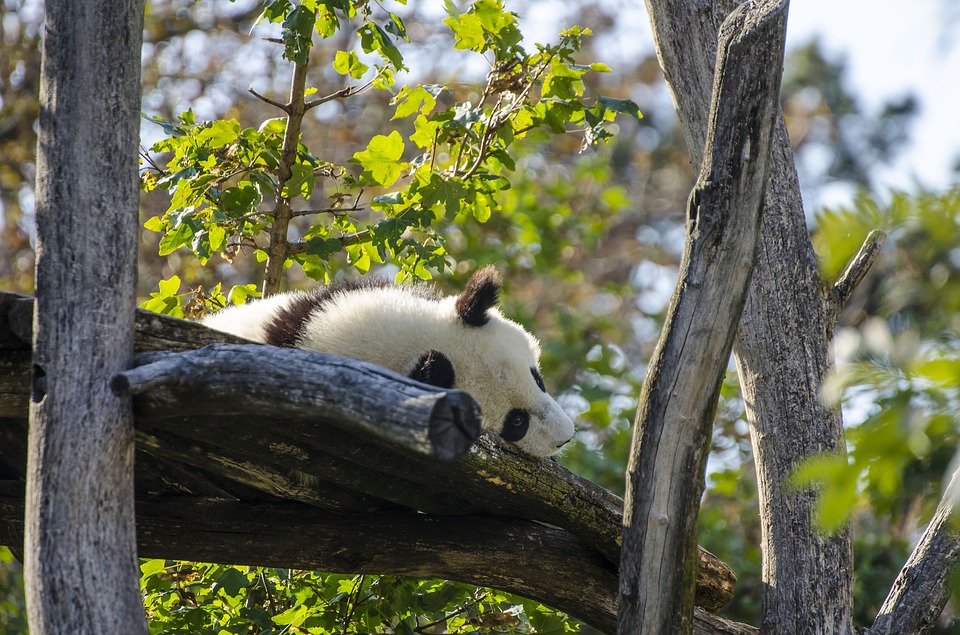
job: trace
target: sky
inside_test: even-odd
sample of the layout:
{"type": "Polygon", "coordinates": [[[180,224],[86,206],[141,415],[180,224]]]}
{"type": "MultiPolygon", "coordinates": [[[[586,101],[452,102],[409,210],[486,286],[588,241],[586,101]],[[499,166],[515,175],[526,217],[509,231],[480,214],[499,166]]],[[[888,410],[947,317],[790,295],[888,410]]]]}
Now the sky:
{"type": "Polygon", "coordinates": [[[940,190],[959,178],[951,175],[951,169],[960,158],[960,14],[954,0],[868,0],[798,0],[791,3],[788,25],[787,46],[805,43],[818,34],[829,52],[845,55],[847,61],[850,84],[865,106],[876,111],[885,100],[913,91],[920,99],[920,111],[912,130],[912,143],[893,169],[881,172],[878,183],[890,187],[912,188],[917,183],[940,190]]]}
{"type": "MultiPolygon", "coordinates": [[[[951,0],[793,0],[788,11],[787,48],[798,47],[818,36],[828,54],[842,56],[846,59],[849,85],[868,112],[878,112],[885,102],[912,92],[920,99],[920,112],[914,121],[909,145],[892,168],[880,170],[875,176],[878,189],[896,188],[915,189],[917,185],[940,190],[959,180],[952,170],[960,157],[960,1],[951,0]]],[[[845,190],[818,202],[825,205],[845,203],[851,192],[845,190]]],[[[653,46],[634,37],[624,44],[653,46]]],[[[642,20],[648,20],[643,10],[642,20]]]]}
{"type": "MultiPolygon", "coordinates": [[[[913,190],[919,185],[939,191],[960,180],[951,170],[960,159],[960,0],[793,0],[789,8],[787,48],[799,47],[818,36],[828,56],[841,56],[847,62],[847,84],[868,114],[878,112],[884,103],[912,92],[920,101],[920,111],[910,131],[910,143],[894,166],[873,174],[878,191],[893,188],[913,190]]],[[[619,18],[611,33],[603,33],[602,60],[615,69],[626,66],[626,61],[654,50],[645,4],[639,0],[604,0],[617,8],[619,18]]],[[[577,3],[566,4],[561,0],[539,0],[530,14],[522,15],[524,34],[536,41],[553,41],[555,24],[577,24],[577,3]]],[[[844,188],[824,194],[816,201],[820,205],[846,204],[852,196],[852,189],[844,188]]]]}

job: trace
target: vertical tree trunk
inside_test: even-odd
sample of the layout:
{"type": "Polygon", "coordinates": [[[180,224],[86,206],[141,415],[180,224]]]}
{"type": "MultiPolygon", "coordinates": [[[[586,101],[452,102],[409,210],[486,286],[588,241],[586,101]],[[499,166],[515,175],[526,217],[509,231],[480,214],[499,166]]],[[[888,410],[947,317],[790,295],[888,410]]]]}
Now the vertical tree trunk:
{"type": "MultiPolygon", "coordinates": [[[[793,489],[788,482],[789,473],[801,460],[825,451],[844,452],[843,430],[839,413],[826,409],[819,399],[819,387],[829,366],[828,347],[833,325],[827,315],[820,275],[807,231],[792,152],[781,115],[777,126],[757,264],[734,346],[756,457],[761,513],[764,586],[762,632],[789,634],[844,633],[852,631],[852,549],[848,531],[824,538],[816,529],[812,513],[815,498],[812,491],[793,489]]],[[[711,4],[700,0],[646,0],[654,31],[658,54],[674,99],[694,162],[699,162],[708,123],[708,96],[712,79],[717,30],[727,11],[738,2],[719,0],[711,4]]]]}
{"type": "Polygon", "coordinates": [[[662,334],[645,379],[631,449],[621,557],[619,633],[690,633],[693,625],[694,586],[697,573],[697,521],[717,401],[755,261],[764,192],[769,173],[771,141],[781,79],[787,9],[781,0],[762,0],[732,13],[721,28],[716,80],[713,85],[710,124],[700,175],[689,204],[686,242],[677,285],[662,334]]]}
{"type": "Polygon", "coordinates": [[[143,5],[140,0],[92,0],[88,2],[47,1],[43,46],[37,173],[37,299],[34,321],[34,370],[28,457],[25,557],[25,577],[29,622],[33,635],[96,633],[147,633],[138,585],[133,496],[133,429],[131,403],[110,393],[110,377],[129,366],[133,349],[138,213],[137,162],[143,5]]]}

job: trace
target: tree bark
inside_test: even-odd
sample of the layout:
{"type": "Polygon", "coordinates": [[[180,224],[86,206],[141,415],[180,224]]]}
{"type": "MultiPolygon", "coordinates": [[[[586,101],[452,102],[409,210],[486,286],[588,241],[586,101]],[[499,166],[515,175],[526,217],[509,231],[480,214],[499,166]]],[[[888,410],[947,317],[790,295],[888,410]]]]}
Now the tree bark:
{"type": "Polygon", "coordinates": [[[292,215],[290,204],[291,195],[284,193],[284,189],[292,174],[292,167],[296,161],[297,150],[300,140],[302,121],[306,108],[304,100],[307,70],[307,63],[295,63],[291,86],[289,100],[284,109],[287,114],[285,130],[277,176],[277,189],[269,242],[267,249],[267,261],[262,289],[263,296],[272,295],[280,291],[284,265],[289,254],[288,230],[292,215]]]}
{"type": "Polygon", "coordinates": [[[717,400],[754,263],[764,191],[769,171],[771,139],[781,77],[787,7],[774,0],[743,7],[731,14],[721,29],[720,42],[705,160],[689,203],[686,243],[677,288],[668,311],[665,328],[647,372],[637,417],[630,460],[621,559],[619,632],[690,633],[693,626],[694,586],[697,573],[697,521],[717,400]]]}
{"type": "MultiPolygon", "coordinates": [[[[808,235],[792,152],[781,115],[776,126],[771,177],[766,193],[764,217],[757,262],[734,347],[755,455],[760,497],[764,587],[761,632],[788,634],[847,633],[852,631],[852,549],[848,530],[828,538],[819,533],[812,514],[816,498],[812,489],[798,490],[789,485],[790,474],[802,460],[824,452],[845,452],[840,414],[824,406],[819,397],[819,387],[831,363],[827,352],[832,330],[816,260],[808,235]]],[[[712,76],[717,27],[734,2],[729,0],[707,3],[702,0],[647,0],[658,52],[694,161],[699,161],[708,124],[706,101],[712,76]]]]}
{"type": "Polygon", "coordinates": [[[454,390],[425,390],[425,385],[390,372],[376,365],[302,350],[250,345],[245,346],[221,345],[184,353],[147,354],[147,363],[116,375],[111,385],[121,395],[145,395],[137,403],[141,410],[165,409],[185,414],[184,401],[191,402],[190,412],[203,418],[238,416],[280,417],[310,415],[323,422],[374,437],[412,453],[451,461],[469,450],[481,433],[479,406],[466,392],[454,390]],[[269,377],[263,377],[263,369],[272,368],[269,377]]]}
{"type": "Polygon", "coordinates": [[[139,192],[137,170],[143,4],[138,0],[96,0],[81,3],[47,0],[43,45],[37,171],[37,293],[27,478],[24,563],[28,618],[33,635],[92,633],[147,633],[140,597],[134,526],[133,465],[134,440],[131,402],[110,392],[110,378],[131,363],[133,351],[139,192]]]}

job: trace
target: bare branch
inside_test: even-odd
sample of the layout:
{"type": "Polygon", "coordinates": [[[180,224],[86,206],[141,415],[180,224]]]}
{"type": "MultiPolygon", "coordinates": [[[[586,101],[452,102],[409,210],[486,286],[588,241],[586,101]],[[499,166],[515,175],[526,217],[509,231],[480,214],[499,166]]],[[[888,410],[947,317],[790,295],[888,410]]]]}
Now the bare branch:
{"type": "Polygon", "coordinates": [[[248,88],[248,92],[266,103],[278,108],[283,111],[289,115],[291,110],[290,104],[286,104],[278,102],[267,97],[259,93],[251,87],[248,88]]]}
{"type": "Polygon", "coordinates": [[[295,64],[291,82],[290,97],[286,111],[288,115],[286,123],[277,175],[277,186],[273,214],[274,220],[270,230],[266,265],[262,290],[263,296],[268,296],[278,292],[280,288],[284,265],[289,256],[287,234],[291,217],[290,199],[284,192],[285,185],[292,175],[292,167],[295,163],[305,109],[304,97],[307,73],[307,63],[295,64]]]}
{"type": "Polygon", "coordinates": [[[358,88],[352,86],[348,86],[323,97],[305,102],[304,110],[307,111],[335,99],[346,98],[358,95],[363,93],[370,89],[378,78],[384,73],[387,67],[385,66],[380,68],[374,77],[369,81],[358,88]]]}
{"type": "Polygon", "coordinates": [[[886,233],[881,230],[873,230],[867,236],[858,253],[854,256],[840,275],[828,293],[826,305],[828,324],[833,325],[849,300],[854,291],[863,279],[879,254],[886,238],[886,233]]]}
{"type": "Polygon", "coordinates": [[[328,102],[337,99],[348,97],[354,94],[350,85],[326,96],[305,102],[304,106],[305,110],[309,110],[328,102]]]}
{"type": "Polygon", "coordinates": [[[341,207],[330,207],[330,208],[299,210],[292,211],[292,216],[293,218],[311,215],[327,214],[331,214],[335,216],[340,216],[345,215],[352,211],[356,211],[364,208],[356,207],[345,208],[341,207]]]}
{"type": "Polygon", "coordinates": [[[930,523],[896,579],[873,625],[864,635],[896,635],[905,633],[916,634],[926,633],[934,626],[950,595],[949,576],[960,558],[960,534],[957,527],[956,509],[960,501],[960,467],[953,474],[949,484],[930,523]]]}

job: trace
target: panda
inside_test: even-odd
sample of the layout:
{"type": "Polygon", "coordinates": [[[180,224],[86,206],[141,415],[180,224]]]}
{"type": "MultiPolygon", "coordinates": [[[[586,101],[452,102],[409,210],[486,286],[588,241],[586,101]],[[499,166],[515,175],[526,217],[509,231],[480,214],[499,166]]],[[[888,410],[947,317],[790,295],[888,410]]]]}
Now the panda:
{"type": "Polygon", "coordinates": [[[380,277],[341,282],[311,291],[278,294],[243,305],[227,308],[201,320],[206,326],[258,342],[335,354],[372,362],[422,382],[442,388],[456,388],[468,392],[480,405],[483,428],[516,445],[522,452],[541,457],[552,456],[574,437],[574,422],[548,393],[538,369],[540,352],[538,341],[518,324],[504,317],[497,307],[502,281],[496,269],[492,265],[475,272],[460,295],[442,297],[425,285],[396,285],[380,277]]]}

